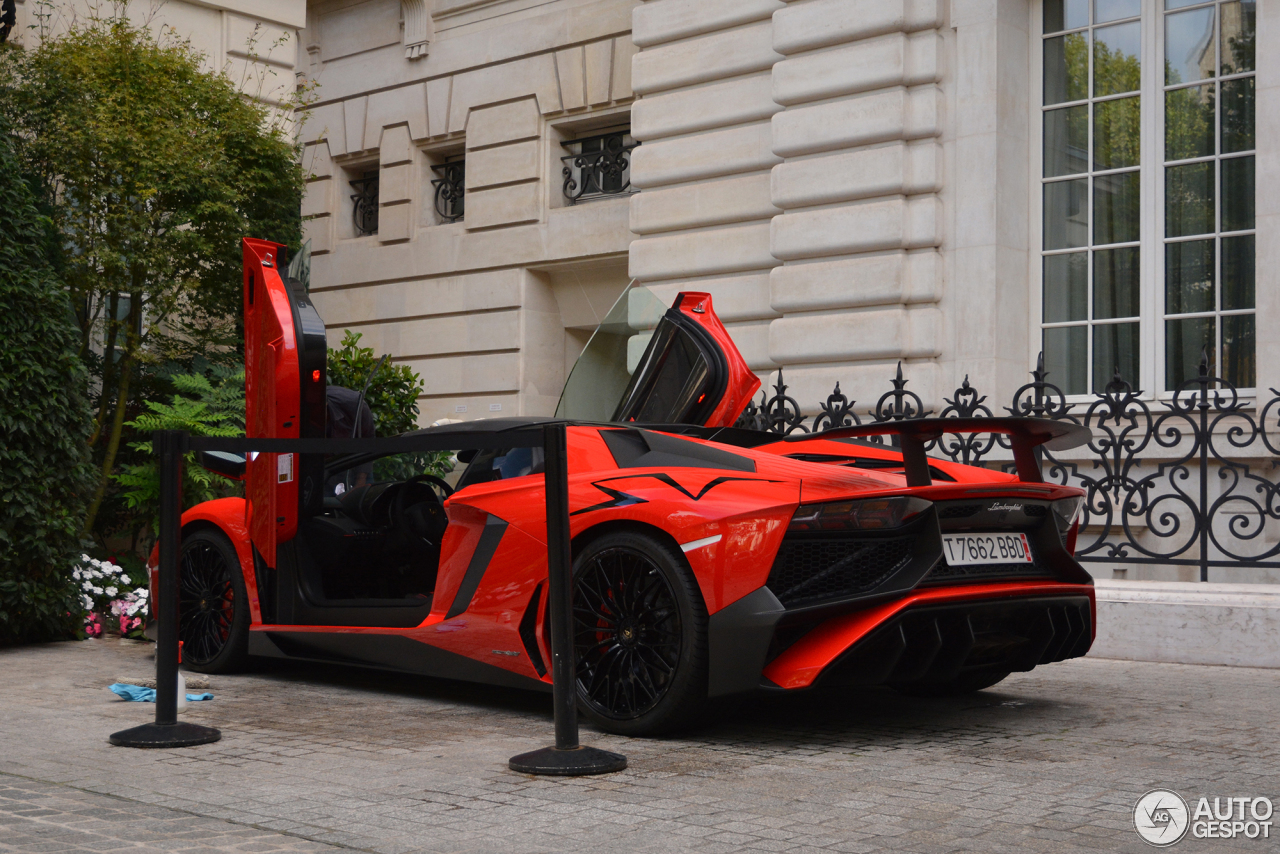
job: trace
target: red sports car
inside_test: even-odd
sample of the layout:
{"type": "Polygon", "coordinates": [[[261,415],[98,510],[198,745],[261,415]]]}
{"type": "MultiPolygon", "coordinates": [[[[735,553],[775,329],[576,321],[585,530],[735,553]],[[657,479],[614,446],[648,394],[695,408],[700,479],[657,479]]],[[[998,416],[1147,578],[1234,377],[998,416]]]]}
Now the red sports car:
{"type": "MultiPolygon", "coordinates": [[[[796,691],[822,684],[887,684],[909,693],[956,693],[989,687],[1013,672],[1085,654],[1094,638],[1094,595],[1090,577],[1072,557],[1081,490],[1042,482],[1030,448],[1047,440],[1063,445],[1082,438],[1030,419],[989,419],[968,429],[1010,433],[1018,460],[1019,476],[924,457],[923,443],[941,429],[935,420],[847,429],[796,439],[731,427],[759,385],[714,313],[709,294],[681,293],[671,308],[655,312],[652,294],[633,288],[593,338],[568,381],[559,415],[574,418],[568,437],[578,695],[582,712],[603,730],[632,735],[664,732],[692,720],[708,699],[755,691],[796,691]],[[899,447],[870,443],[867,435],[898,432],[899,447]]],[[[441,478],[418,456],[202,455],[205,466],[246,481],[246,497],[205,502],[182,514],[180,631],[186,667],[211,672],[233,671],[251,655],[331,661],[523,688],[548,689],[546,520],[540,449],[462,451],[458,471],[441,478]]],[[[301,287],[282,276],[282,246],[244,241],[247,431],[249,437],[323,437],[332,425],[326,410],[325,327],[301,287]]]]}

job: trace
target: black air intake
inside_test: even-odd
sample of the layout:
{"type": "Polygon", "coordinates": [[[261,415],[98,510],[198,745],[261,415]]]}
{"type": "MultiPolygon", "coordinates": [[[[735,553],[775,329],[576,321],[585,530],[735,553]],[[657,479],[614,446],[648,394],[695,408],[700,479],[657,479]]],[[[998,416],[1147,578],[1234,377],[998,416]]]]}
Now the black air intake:
{"type": "Polygon", "coordinates": [[[767,582],[768,587],[785,607],[793,608],[853,597],[869,592],[910,562],[914,537],[908,536],[871,538],[864,535],[851,535],[816,538],[791,536],[783,540],[767,582]]]}

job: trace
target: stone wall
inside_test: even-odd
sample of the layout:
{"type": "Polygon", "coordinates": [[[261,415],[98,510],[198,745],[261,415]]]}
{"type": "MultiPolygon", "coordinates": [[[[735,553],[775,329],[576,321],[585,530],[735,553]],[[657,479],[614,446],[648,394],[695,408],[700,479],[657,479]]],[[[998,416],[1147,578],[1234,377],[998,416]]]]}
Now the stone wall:
{"type": "Polygon", "coordinates": [[[630,0],[556,0],[552,3],[439,1],[432,8],[432,41],[415,56],[403,43],[399,0],[309,3],[305,72],[318,82],[320,99],[309,112],[302,133],[310,179],[303,209],[314,254],[313,293],[334,341],[347,329],[362,333],[363,343],[413,366],[427,381],[420,420],[551,413],[558,399],[567,367],[626,283],[628,200],[622,197],[569,206],[561,195],[561,140],[630,120],[632,40],[630,0]],[[431,167],[460,154],[466,159],[466,215],[461,222],[442,222],[434,211],[431,167]],[[378,234],[356,237],[352,223],[349,181],[375,169],[381,181],[378,234]]]}
{"type": "Polygon", "coordinates": [[[632,202],[631,274],[664,296],[682,287],[709,290],[750,366],[762,373],[783,364],[797,399],[822,400],[836,382],[877,384],[896,360],[908,360],[919,391],[933,392],[943,337],[939,309],[945,268],[938,251],[944,236],[942,135],[946,110],[942,81],[942,3],[931,0],[837,0],[718,2],[652,0],[636,11],[635,135],[645,143],[636,153],[632,180],[644,190],[632,202]]]}

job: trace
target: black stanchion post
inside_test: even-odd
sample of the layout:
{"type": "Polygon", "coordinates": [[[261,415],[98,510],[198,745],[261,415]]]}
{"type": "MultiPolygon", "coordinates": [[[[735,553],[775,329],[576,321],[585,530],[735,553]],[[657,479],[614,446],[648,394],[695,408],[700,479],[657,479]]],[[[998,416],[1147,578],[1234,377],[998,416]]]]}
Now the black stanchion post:
{"type": "Polygon", "coordinates": [[[217,741],[221,735],[217,729],[177,720],[178,650],[178,623],[179,617],[178,580],[180,549],[182,464],[188,437],[184,431],[157,431],[153,437],[153,447],[159,464],[160,478],[159,582],[156,602],[152,602],[158,621],[158,638],[156,648],[157,681],[155,722],[111,734],[109,741],[118,746],[153,748],[190,746],[217,741]]]}
{"type": "Polygon", "coordinates": [[[552,423],[543,427],[547,516],[548,582],[555,732],[555,745],[516,756],[509,760],[509,767],[516,772],[545,775],[576,776],[615,772],[625,769],[627,761],[623,755],[579,745],[576,706],[576,662],[572,608],[572,561],[569,524],[566,426],[562,423],[552,423]]]}

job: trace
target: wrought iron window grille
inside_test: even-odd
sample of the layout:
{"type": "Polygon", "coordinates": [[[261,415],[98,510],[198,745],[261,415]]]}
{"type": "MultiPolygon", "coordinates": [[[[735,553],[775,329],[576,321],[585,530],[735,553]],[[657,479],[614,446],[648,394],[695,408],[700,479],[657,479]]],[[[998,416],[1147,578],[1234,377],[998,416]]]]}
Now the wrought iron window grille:
{"type": "Polygon", "coordinates": [[[443,222],[451,223],[463,220],[465,211],[465,160],[459,159],[431,166],[431,170],[438,176],[430,181],[434,188],[434,207],[443,222]]]}
{"type": "Polygon", "coordinates": [[[563,195],[572,205],[580,201],[635,192],[630,185],[630,152],[640,144],[630,136],[629,130],[620,130],[604,134],[564,141],[562,146],[571,153],[561,158],[563,165],[563,195]]]}
{"type": "MultiPolygon", "coordinates": [[[[1117,372],[1104,390],[1091,395],[1088,403],[1069,402],[1060,388],[1049,381],[1042,353],[1030,381],[1016,390],[1002,414],[1070,421],[1091,427],[1095,436],[1088,446],[1058,455],[1040,449],[1046,481],[1080,487],[1086,491],[1076,556],[1083,563],[1105,564],[1117,569],[1140,565],[1198,568],[1200,581],[1208,581],[1210,568],[1280,570],[1280,545],[1263,533],[1280,525],[1280,484],[1274,476],[1280,464],[1280,390],[1271,389],[1269,398],[1259,393],[1251,405],[1230,382],[1212,374],[1207,350],[1194,377],[1182,383],[1168,402],[1153,407],[1117,372]]],[[[815,416],[807,419],[779,372],[771,395],[765,392],[745,409],[736,426],[779,433],[813,432],[853,425],[928,417],[920,397],[907,389],[900,363],[891,389],[860,415],[838,382],[815,416]]],[[[1010,470],[1007,440],[992,434],[946,434],[926,447],[931,455],[960,463],[1010,470]]],[[[938,417],[993,417],[997,415],[966,376],[938,417]]]]}
{"type": "Polygon", "coordinates": [[[376,234],[378,230],[379,186],[378,171],[365,172],[362,178],[347,182],[357,192],[351,196],[353,204],[352,215],[356,236],[362,236],[376,234]]]}

